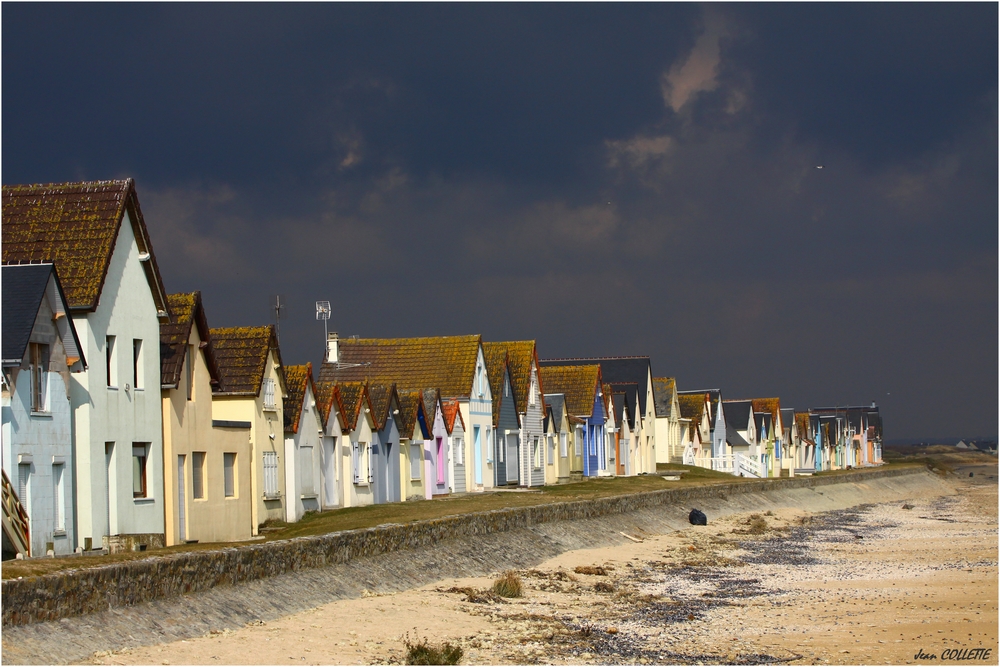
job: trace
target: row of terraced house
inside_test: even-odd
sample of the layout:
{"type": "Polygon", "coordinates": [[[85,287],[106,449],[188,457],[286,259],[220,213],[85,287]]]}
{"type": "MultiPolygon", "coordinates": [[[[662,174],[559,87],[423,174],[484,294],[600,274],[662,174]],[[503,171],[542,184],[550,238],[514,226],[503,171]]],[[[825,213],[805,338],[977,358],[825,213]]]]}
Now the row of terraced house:
{"type": "Polygon", "coordinates": [[[4,557],[147,549],[189,542],[227,542],[253,539],[270,522],[295,522],[308,512],[487,491],[499,487],[534,487],[598,477],[649,474],[668,463],[702,466],[746,476],[777,476],[881,463],[881,425],[877,406],[816,409],[796,414],[777,399],[723,400],[720,390],[678,391],[674,379],[654,377],[649,357],[542,359],[534,341],[486,342],[479,335],[390,339],[328,337],[323,365],[285,365],[273,325],[212,329],[200,293],[168,293],[163,284],[132,179],[128,180],[4,187],[2,212],[4,557]]]}

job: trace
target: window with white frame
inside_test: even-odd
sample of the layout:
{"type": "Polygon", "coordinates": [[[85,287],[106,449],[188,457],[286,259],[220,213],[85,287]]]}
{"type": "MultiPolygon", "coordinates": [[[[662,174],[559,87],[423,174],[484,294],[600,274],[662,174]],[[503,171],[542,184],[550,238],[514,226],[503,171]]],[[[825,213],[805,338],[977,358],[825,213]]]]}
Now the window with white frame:
{"type": "Polygon", "coordinates": [[[532,450],[533,466],[536,470],[541,468],[541,449],[538,436],[534,436],[532,440],[532,450]]]}
{"type": "Polygon", "coordinates": [[[224,453],[224,497],[229,498],[236,497],[236,453],[224,453]]]}
{"type": "Polygon", "coordinates": [[[31,412],[48,412],[48,390],[47,381],[49,361],[49,345],[36,343],[29,343],[29,355],[31,394],[31,412]]]}
{"type": "Polygon", "coordinates": [[[529,398],[529,405],[534,406],[536,402],[536,385],[533,378],[530,385],[529,398]]]}
{"type": "Polygon", "coordinates": [[[361,484],[361,443],[356,441],[352,441],[351,445],[352,462],[353,484],[361,484]]]}
{"type": "Polygon", "coordinates": [[[422,476],[422,461],[423,443],[415,443],[410,445],[410,479],[413,481],[419,481],[422,476]]]}
{"type": "Polygon", "coordinates": [[[57,463],[52,465],[53,487],[53,510],[54,530],[57,532],[65,532],[65,490],[64,473],[65,465],[61,463],[57,463]]]}
{"type": "Polygon", "coordinates": [[[195,357],[194,354],[194,345],[186,345],[186,352],[185,364],[186,370],[186,385],[187,400],[193,400],[194,392],[194,368],[193,366],[195,357]]]}
{"type": "Polygon", "coordinates": [[[506,448],[505,437],[501,443],[500,432],[498,429],[497,434],[497,439],[499,444],[495,445],[497,449],[497,455],[499,463],[504,463],[505,459],[505,450],[506,448]]]}
{"type": "Polygon", "coordinates": [[[562,458],[566,458],[568,455],[568,433],[559,433],[560,449],[560,453],[562,458]]]}
{"type": "Polygon", "coordinates": [[[132,450],[133,472],[133,498],[144,498],[148,496],[147,473],[148,445],[141,443],[133,443],[132,450]]]}
{"type": "Polygon", "coordinates": [[[464,465],[465,460],[464,457],[465,452],[461,438],[450,438],[451,446],[456,465],[464,465]]]}
{"type": "Polygon", "coordinates": [[[278,459],[277,452],[263,452],[264,480],[264,495],[269,498],[273,498],[279,496],[278,485],[278,459]]]}
{"type": "Polygon", "coordinates": [[[276,390],[276,384],[274,378],[266,378],[263,382],[263,401],[264,409],[271,410],[276,409],[276,400],[275,396],[276,390]]]}
{"type": "Polygon", "coordinates": [[[205,499],[205,470],[206,452],[192,452],[192,497],[195,499],[205,499]]]}
{"type": "Polygon", "coordinates": [[[555,439],[552,434],[548,434],[546,437],[548,448],[548,457],[547,464],[552,465],[554,461],[555,457],[555,439]]]}
{"type": "Polygon", "coordinates": [[[490,427],[487,427],[486,432],[487,454],[487,463],[493,463],[493,448],[490,444],[493,442],[492,437],[492,431],[490,427]]]}
{"type": "Polygon", "coordinates": [[[133,339],[133,351],[132,380],[133,388],[140,389],[144,387],[144,368],[142,356],[142,339],[133,339]]]}
{"type": "Polygon", "coordinates": [[[106,337],[106,378],[108,387],[117,387],[118,380],[117,373],[117,366],[116,337],[110,335],[106,337]]]}
{"type": "Polygon", "coordinates": [[[583,432],[583,428],[578,426],[575,431],[574,448],[574,452],[576,456],[581,456],[583,452],[582,450],[583,432]]]}

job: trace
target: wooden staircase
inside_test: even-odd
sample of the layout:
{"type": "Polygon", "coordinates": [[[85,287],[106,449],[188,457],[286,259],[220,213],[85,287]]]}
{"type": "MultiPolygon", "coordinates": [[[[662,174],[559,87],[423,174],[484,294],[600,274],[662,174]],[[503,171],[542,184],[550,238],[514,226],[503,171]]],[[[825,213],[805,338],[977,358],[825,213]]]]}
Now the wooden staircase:
{"type": "Polygon", "coordinates": [[[12,552],[18,553],[26,558],[30,556],[30,533],[28,516],[15,491],[5,471],[2,471],[2,526],[5,551],[9,543],[12,552]]]}

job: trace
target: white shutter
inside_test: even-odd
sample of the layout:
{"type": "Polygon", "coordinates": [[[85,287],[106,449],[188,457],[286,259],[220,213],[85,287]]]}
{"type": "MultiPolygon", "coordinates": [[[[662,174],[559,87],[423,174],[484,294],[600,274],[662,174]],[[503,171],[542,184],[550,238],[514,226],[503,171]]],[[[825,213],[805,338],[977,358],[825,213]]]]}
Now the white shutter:
{"type": "Polygon", "coordinates": [[[352,462],[353,480],[354,484],[360,484],[360,468],[359,464],[360,452],[360,446],[359,442],[353,441],[351,442],[352,462]]]}

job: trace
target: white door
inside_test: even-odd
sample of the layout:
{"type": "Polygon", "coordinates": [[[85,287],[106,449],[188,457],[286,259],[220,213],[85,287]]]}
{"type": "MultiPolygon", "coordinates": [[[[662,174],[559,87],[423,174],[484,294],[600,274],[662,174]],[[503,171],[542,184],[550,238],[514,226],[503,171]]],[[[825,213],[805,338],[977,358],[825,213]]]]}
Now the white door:
{"type": "Polygon", "coordinates": [[[336,438],[324,438],[324,488],[325,492],[324,505],[329,507],[336,506],[338,502],[336,473],[335,458],[335,444],[336,438]]]}
{"type": "Polygon", "coordinates": [[[517,482],[519,477],[518,472],[519,461],[518,456],[518,434],[505,434],[506,446],[506,470],[508,482],[517,482]]]}
{"type": "Polygon", "coordinates": [[[178,531],[178,542],[183,544],[186,540],[186,502],[185,479],[185,455],[178,455],[177,468],[177,488],[178,510],[178,520],[179,524],[178,531]]]}

